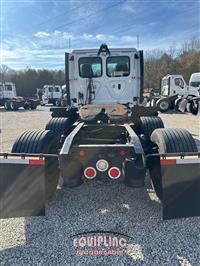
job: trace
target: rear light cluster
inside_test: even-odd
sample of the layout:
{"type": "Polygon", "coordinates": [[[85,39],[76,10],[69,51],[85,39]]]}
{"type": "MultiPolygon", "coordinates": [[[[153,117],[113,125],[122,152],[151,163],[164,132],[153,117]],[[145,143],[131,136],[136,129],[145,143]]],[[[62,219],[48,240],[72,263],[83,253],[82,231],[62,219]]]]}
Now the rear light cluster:
{"type": "MultiPolygon", "coordinates": [[[[118,152],[119,155],[121,156],[125,156],[126,154],[126,150],[122,149],[121,148],[118,152]]],[[[82,157],[84,157],[86,154],[84,150],[80,150],[79,152],[79,156],[82,157]]]]}
{"type": "MultiPolygon", "coordinates": [[[[96,164],[96,167],[98,171],[103,172],[108,171],[108,174],[111,179],[118,179],[120,177],[121,173],[120,169],[117,167],[112,167],[108,170],[109,165],[107,161],[102,159],[100,160],[98,160],[96,164]]],[[[88,167],[84,170],[84,174],[86,178],[91,180],[92,179],[96,177],[97,173],[95,168],[93,167],[88,167]]]]}
{"type": "Polygon", "coordinates": [[[92,179],[96,177],[96,169],[92,167],[88,167],[84,170],[84,174],[87,179],[92,179]]]}
{"type": "MultiPolygon", "coordinates": [[[[111,179],[117,179],[121,176],[121,172],[119,168],[117,167],[111,167],[109,170],[109,165],[107,161],[103,159],[99,159],[96,164],[96,169],[94,167],[87,167],[84,171],[84,175],[87,179],[91,179],[90,180],[95,178],[97,174],[97,171],[95,170],[97,169],[99,172],[104,172],[108,170],[108,174],[111,179]]],[[[125,149],[121,149],[117,151],[118,154],[123,157],[126,155],[126,151],[125,149]]],[[[86,156],[86,152],[84,150],[80,150],[79,152],[79,156],[81,157],[85,157],[86,156]]],[[[116,154],[116,150],[115,149],[114,154],[116,154]]]]}
{"type": "Polygon", "coordinates": [[[109,177],[112,179],[118,179],[120,177],[121,173],[120,169],[116,167],[111,167],[108,172],[109,177]]]}

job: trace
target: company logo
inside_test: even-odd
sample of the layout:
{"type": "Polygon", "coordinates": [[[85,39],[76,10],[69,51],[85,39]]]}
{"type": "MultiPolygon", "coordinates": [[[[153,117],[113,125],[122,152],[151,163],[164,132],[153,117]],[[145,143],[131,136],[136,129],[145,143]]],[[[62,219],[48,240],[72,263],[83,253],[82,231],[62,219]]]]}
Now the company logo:
{"type": "Polygon", "coordinates": [[[76,250],[76,255],[122,255],[123,253],[123,249],[121,248],[125,248],[127,245],[127,241],[126,237],[128,237],[128,236],[118,233],[113,232],[109,232],[111,234],[115,234],[119,235],[119,237],[110,235],[95,235],[95,234],[104,233],[108,234],[108,232],[109,231],[89,231],[91,232],[86,232],[82,233],[72,236],[73,237],[73,247],[78,248],[77,252],[76,250]],[[81,235],[86,235],[88,236],[75,237],[75,236],[79,236],[81,235]],[[94,235],[88,235],[89,234],[93,233],[94,235]]]}

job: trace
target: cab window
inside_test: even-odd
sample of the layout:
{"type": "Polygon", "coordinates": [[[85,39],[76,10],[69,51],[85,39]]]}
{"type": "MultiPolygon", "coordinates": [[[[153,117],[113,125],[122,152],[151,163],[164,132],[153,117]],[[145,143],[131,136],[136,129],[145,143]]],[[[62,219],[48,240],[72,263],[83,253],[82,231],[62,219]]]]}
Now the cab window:
{"type": "Polygon", "coordinates": [[[101,77],[102,75],[102,59],[99,57],[84,57],[79,59],[79,73],[80,77],[85,78],[94,78],[101,77]]]}
{"type": "Polygon", "coordinates": [[[50,87],[48,88],[49,92],[53,92],[53,87],[50,87]]]}
{"type": "Polygon", "coordinates": [[[129,76],[130,72],[130,58],[127,56],[110,56],[112,57],[108,57],[106,61],[106,66],[107,76],[112,77],[124,77],[129,76]]]}
{"type": "Polygon", "coordinates": [[[162,80],[162,87],[165,86],[169,85],[169,78],[166,78],[162,80]]]}
{"type": "Polygon", "coordinates": [[[8,84],[5,85],[5,90],[8,91],[12,91],[12,86],[8,84]]]}
{"type": "Polygon", "coordinates": [[[0,92],[4,90],[3,85],[0,85],[0,92]]]}
{"type": "Polygon", "coordinates": [[[182,79],[180,78],[176,78],[175,81],[175,85],[180,87],[184,87],[184,83],[182,79]]]}
{"type": "Polygon", "coordinates": [[[60,91],[59,87],[55,87],[55,92],[59,92],[60,91]]]}
{"type": "Polygon", "coordinates": [[[200,82],[196,81],[197,82],[190,82],[190,86],[195,87],[200,87],[200,82]]]}

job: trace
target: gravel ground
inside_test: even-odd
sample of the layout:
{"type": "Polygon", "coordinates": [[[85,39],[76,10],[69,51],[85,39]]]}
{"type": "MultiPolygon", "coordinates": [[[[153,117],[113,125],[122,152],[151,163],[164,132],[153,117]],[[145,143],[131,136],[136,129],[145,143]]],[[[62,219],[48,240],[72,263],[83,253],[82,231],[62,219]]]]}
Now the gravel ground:
{"type": "MultiPolygon", "coordinates": [[[[160,203],[150,186],[148,178],[145,188],[136,189],[132,189],[122,184],[105,185],[95,182],[87,183],[76,189],[58,189],[54,198],[46,204],[46,217],[24,218],[8,219],[0,220],[0,265],[199,265],[200,257],[200,217],[166,221],[162,221],[161,216],[161,208],[160,203]],[[127,247],[123,248],[123,255],[115,255],[111,256],[105,255],[84,255],[80,256],[76,255],[77,248],[73,247],[73,235],[77,233],[92,230],[100,230],[113,231],[128,235],[126,238],[128,243],[127,247]]],[[[0,151],[9,151],[16,137],[23,131],[27,129],[43,129],[50,116],[49,107],[41,107],[35,111],[26,112],[22,110],[18,112],[5,112],[0,108],[1,123],[0,127],[2,132],[0,151]]],[[[189,129],[199,144],[200,136],[200,122],[199,118],[191,115],[181,114],[161,114],[164,122],[167,127],[183,127],[189,129]]]]}

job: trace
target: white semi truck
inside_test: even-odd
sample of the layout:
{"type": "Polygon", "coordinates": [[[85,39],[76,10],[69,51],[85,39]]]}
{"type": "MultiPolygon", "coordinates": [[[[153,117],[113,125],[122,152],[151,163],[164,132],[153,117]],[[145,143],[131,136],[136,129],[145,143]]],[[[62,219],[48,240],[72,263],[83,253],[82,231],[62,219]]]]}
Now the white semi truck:
{"type": "MultiPolygon", "coordinates": [[[[157,107],[145,107],[141,105],[143,92],[143,52],[135,49],[117,48],[110,49],[103,43],[99,49],[89,49],[77,50],[65,54],[65,66],[67,102],[67,107],[52,107],[54,116],[47,124],[45,130],[27,130],[16,139],[10,154],[0,153],[0,165],[1,169],[0,182],[0,218],[24,216],[34,216],[45,215],[45,201],[55,194],[59,178],[63,179],[62,189],[68,188],[66,193],[73,193],[73,188],[96,180],[101,183],[108,184],[122,183],[135,189],[144,186],[147,172],[148,172],[156,194],[162,202],[163,219],[170,219],[200,215],[199,201],[200,195],[199,154],[195,141],[190,133],[186,129],[172,128],[166,128],[156,112],[157,107]]],[[[134,211],[134,205],[130,209],[134,211]]]]}
{"type": "Polygon", "coordinates": [[[178,110],[180,102],[181,102],[183,98],[187,98],[192,99],[195,97],[199,97],[200,95],[200,73],[193,73],[191,76],[190,80],[189,85],[187,85],[182,75],[167,75],[161,79],[161,95],[157,97],[153,97],[153,103],[156,104],[161,112],[166,112],[170,109],[174,109],[178,110]]]}
{"type": "Polygon", "coordinates": [[[27,98],[17,96],[15,84],[11,82],[0,82],[0,106],[4,106],[6,110],[16,111],[17,110],[21,107],[22,107],[25,109],[36,109],[39,102],[37,99],[27,98]]]}
{"type": "Polygon", "coordinates": [[[62,97],[62,87],[59,85],[44,85],[42,89],[37,89],[37,96],[40,100],[41,105],[52,104],[56,106],[60,106],[62,97]]]}

